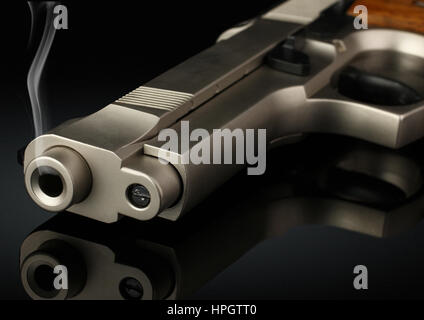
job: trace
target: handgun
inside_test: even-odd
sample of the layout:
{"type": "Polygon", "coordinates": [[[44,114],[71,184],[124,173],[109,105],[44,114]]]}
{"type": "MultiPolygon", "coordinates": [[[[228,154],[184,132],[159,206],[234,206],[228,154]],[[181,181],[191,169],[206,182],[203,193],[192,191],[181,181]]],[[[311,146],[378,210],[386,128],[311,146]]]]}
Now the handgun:
{"type": "MultiPolygon", "coordinates": [[[[31,198],[41,207],[49,211],[58,212],[64,210],[110,224],[125,216],[146,221],[157,216],[174,221],[189,211],[246,166],[238,163],[196,163],[184,161],[193,149],[224,154],[236,150],[237,139],[218,137],[219,147],[213,147],[211,141],[216,139],[215,130],[265,130],[266,151],[311,133],[328,133],[348,136],[396,149],[422,138],[424,134],[424,36],[410,26],[373,26],[373,11],[368,11],[370,28],[356,30],[351,7],[358,3],[367,5],[368,1],[341,1],[331,0],[313,1],[294,0],[287,1],[258,17],[223,33],[214,45],[134,90],[95,113],[83,118],[70,120],[33,140],[26,148],[24,158],[25,186],[31,198]],[[160,136],[164,129],[172,129],[180,136],[184,135],[182,123],[189,123],[191,130],[202,129],[209,135],[175,151],[166,150],[160,136]]],[[[424,10],[417,2],[407,6],[421,14],[424,10]]]]}

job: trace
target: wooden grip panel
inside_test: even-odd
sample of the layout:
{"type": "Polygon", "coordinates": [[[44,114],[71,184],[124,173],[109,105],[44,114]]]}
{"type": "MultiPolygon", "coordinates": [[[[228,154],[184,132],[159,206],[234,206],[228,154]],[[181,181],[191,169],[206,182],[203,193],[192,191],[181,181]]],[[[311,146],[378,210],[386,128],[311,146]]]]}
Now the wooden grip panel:
{"type": "Polygon", "coordinates": [[[418,33],[424,33],[424,0],[356,0],[348,10],[348,14],[355,17],[354,8],[358,5],[365,5],[368,10],[368,22],[369,26],[388,28],[410,31],[418,33]]]}

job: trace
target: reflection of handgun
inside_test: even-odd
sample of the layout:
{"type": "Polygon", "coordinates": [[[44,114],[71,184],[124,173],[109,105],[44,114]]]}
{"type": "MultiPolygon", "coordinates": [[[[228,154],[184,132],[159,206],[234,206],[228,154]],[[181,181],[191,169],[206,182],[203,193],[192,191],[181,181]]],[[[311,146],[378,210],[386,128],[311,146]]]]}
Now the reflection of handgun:
{"type": "MultiPolygon", "coordinates": [[[[262,188],[252,189],[244,182],[251,177],[237,177],[192,211],[202,213],[192,215],[175,223],[159,219],[141,223],[124,219],[115,224],[109,225],[66,214],[59,214],[32,232],[22,243],[20,256],[21,278],[26,292],[35,299],[188,299],[201,287],[259,243],[277,237],[281,237],[298,226],[315,225],[325,225],[362,233],[375,237],[389,237],[413,228],[421,221],[424,204],[423,181],[420,173],[422,169],[422,155],[411,157],[405,152],[399,152],[365,143],[357,143],[354,148],[344,148],[349,139],[317,136],[287,147],[291,155],[280,157],[287,150],[276,150],[270,161],[269,171],[263,176],[256,178],[262,188]],[[69,275],[68,290],[55,290],[52,282],[53,268],[57,265],[67,265],[69,275]],[[322,149],[322,144],[328,144],[323,153],[313,158],[306,156],[322,149]],[[218,198],[230,205],[224,205],[214,199],[218,198]]],[[[421,141],[415,150],[423,150],[421,141]]]]}
{"type": "MultiPolygon", "coordinates": [[[[321,9],[303,1],[293,0],[285,3],[257,19],[223,34],[217,44],[163,74],[95,113],[84,118],[70,121],[31,142],[25,152],[24,170],[27,190],[36,203],[50,211],[66,210],[104,222],[115,222],[121,214],[141,220],[149,220],[157,215],[175,221],[241,169],[241,164],[197,164],[181,161],[192,149],[212,151],[213,129],[267,129],[266,136],[267,149],[273,147],[296,135],[312,132],[326,132],[351,136],[393,148],[399,148],[422,137],[424,133],[421,123],[424,116],[423,102],[424,36],[392,29],[355,30],[352,17],[346,14],[350,1],[325,0],[313,2],[321,5],[321,9]],[[191,129],[206,129],[209,135],[172,154],[176,160],[165,165],[159,158],[167,154],[158,136],[162,129],[171,128],[181,135],[181,122],[188,121],[191,129]]],[[[219,136],[221,151],[235,150],[236,139],[226,140],[219,136]]]]}

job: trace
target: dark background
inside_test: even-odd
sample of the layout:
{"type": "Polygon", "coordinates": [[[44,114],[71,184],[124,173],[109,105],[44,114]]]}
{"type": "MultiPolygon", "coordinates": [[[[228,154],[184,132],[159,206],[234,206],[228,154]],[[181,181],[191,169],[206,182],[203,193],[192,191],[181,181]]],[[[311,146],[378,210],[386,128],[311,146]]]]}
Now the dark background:
{"type": "MultiPolygon", "coordinates": [[[[220,33],[237,23],[254,16],[274,5],[275,1],[245,1],[239,4],[234,2],[200,1],[196,3],[130,2],[61,2],[69,8],[69,30],[58,30],[43,74],[42,91],[52,127],[70,118],[90,114],[150,79],[212,44],[220,33]]],[[[298,227],[279,237],[262,242],[198,291],[192,298],[238,299],[251,298],[279,299],[314,298],[422,298],[424,260],[422,250],[424,243],[424,223],[420,224],[407,233],[388,239],[378,239],[334,228],[317,226],[298,227]],[[369,291],[355,291],[352,286],[354,265],[363,264],[368,267],[370,278],[369,291]]],[[[32,128],[26,84],[26,76],[34,51],[27,50],[30,30],[30,12],[25,0],[0,7],[1,32],[1,49],[0,105],[3,113],[1,119],[0,197],[2,206],[0,213],[0,299],[27,299],[19,278],[19,247],[26,236],[37,226],[53,216],[39,208],[31,201],[24,188],[22,169],[17,162],[17,151],[32,139],[32,128]]]]}

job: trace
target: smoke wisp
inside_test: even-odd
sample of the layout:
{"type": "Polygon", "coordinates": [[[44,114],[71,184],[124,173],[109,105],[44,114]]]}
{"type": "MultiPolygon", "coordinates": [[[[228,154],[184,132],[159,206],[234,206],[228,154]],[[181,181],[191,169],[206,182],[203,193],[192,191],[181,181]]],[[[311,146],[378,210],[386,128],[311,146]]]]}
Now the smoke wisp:
{"type": "Polygon", "coordinates": [[[30,44],[34,38],[36,24],[39,22],[39,16],[41,15],[45,16],[44,27],[40,42],[28,72],[27,81],[27,85],[32,111],[34,125],[35,137],[36,137],[44,133],[46,129],[46,108],[41,98],[40,85],[41,80],[46,61],[53,42],[56,30],[53,24],[54,17],[53,10],[57,3],[52,1],[42,2],[35,2],[29,1],[28,4],[30,8],[31,12],[32,21],[30,39],[30,44]]]}

